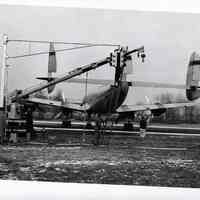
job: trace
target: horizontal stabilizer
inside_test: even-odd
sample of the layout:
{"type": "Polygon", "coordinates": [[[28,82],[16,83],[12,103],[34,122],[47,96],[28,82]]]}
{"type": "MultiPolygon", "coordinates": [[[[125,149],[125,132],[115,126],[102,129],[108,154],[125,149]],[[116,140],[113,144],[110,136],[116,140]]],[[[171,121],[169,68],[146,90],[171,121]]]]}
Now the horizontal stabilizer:
{"type": "MultiPolygon", "coordinates": [[[[54,77],[48,76],[50,77],[38,77],[35,79],[44,80],[48,82],[50,82],[54,80],[56,78],[54,77]]],[[[55,87],[55,85],[51,86],[47,88],[48,89],[48,93],[54,92],[53,91],[55,87]]]]}
{"type": "Polygon", "coordinates": [[[49,82],[54,80],[56,78],[52,77],[37,77],[36,79],[40,80],[44,80],[49,82]]]}

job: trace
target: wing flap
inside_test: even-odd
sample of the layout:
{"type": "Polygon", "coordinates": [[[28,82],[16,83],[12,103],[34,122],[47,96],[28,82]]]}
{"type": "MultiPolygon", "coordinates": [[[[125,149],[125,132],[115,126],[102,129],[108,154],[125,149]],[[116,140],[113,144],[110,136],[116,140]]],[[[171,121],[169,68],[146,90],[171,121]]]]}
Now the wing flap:
{"type": "Polygon", "coordinates": [[[152,110],[163,109],[175,108],[182,107],[189,107],[197,105],[197,103],[195,102],[190,102],[186,103],[178,103],[162,104],[154,104],[138,105],[123,105],[117,109],[117,112],[120,113],[132,112],[141,111],[148,109],[152,110]]]}
{"type": "Polygon", "coordinates": [[[76,103],[77,104],[73,103],[66,103],[64,104],[60,101],[51,100],[47,99],[35,98],[29,98],[24,101],[26,101],[30,103],[39,104],[48,106],[52,106],[54,107],[68,109],[74,111],[72,110],[77,111],[85,111],[89,109],[89,106],[88,105],[84,105],[82,106],[76,103]]]}

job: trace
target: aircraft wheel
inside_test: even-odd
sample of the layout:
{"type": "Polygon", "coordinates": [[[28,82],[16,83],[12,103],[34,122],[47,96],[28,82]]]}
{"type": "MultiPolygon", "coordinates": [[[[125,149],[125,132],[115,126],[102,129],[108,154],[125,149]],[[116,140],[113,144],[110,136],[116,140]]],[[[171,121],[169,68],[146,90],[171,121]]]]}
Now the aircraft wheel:
{"type": "Polygon", "coordinates": [[[87,129],[93,129],[93,127],[91,123],[92,122],[87,122],[86,126],[84,127],[87,129]]]}
{"type": "Polygon", "coordinates": [[[69,120],[65,121],[63,121],[62,126],[66,128],[70,128],[71,126],[71,121],[69,120]]]}

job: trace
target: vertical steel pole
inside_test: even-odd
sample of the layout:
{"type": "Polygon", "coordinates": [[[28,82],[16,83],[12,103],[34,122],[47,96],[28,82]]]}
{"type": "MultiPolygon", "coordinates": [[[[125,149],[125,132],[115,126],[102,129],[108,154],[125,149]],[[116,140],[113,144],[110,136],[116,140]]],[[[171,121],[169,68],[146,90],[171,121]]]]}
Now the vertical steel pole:
{"type": "Polygon", "coordinates": [[[3,140],[5,135],[6,121],[5,104],[5,95],[6,97],[5,90],[5,77],[6,73],[7,59],[7,48],[8,36],[4,34],[3,37],[3,50],[2,65],[0,65],[0,131],[1,143],[3,143],[3,140]]]}

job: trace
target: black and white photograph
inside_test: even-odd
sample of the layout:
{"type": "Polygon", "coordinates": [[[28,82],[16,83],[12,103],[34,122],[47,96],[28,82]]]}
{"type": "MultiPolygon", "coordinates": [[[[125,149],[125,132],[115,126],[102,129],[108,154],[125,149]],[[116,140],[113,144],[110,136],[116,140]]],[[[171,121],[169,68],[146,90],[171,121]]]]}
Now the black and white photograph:
{"type": "Polygon", "coordinates": [[[0,20],[0,180],[7,180],[102,184],[196,188],[200,188],[200,46],[200,14],[125,10],[98,9],[92,8],[76,8],[5,5],[0,4],[0,11],[1,15],[0,20]]]}

